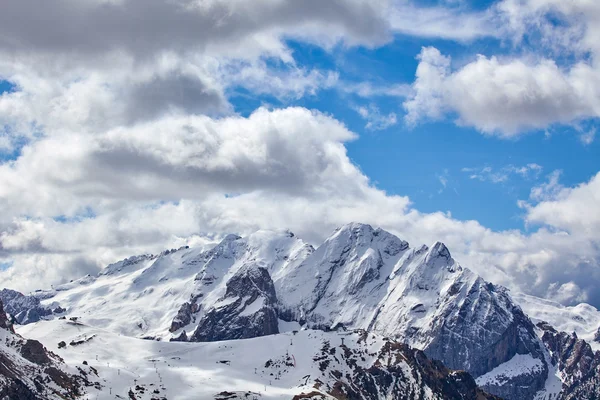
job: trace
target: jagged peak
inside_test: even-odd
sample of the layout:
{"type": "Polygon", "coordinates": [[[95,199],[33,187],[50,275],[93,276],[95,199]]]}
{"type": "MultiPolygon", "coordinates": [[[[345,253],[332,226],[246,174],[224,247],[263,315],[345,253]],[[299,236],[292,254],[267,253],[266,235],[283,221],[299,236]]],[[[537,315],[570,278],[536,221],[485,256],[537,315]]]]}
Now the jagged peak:
{"type": "Polygon", "coordinates": [[[375,231],[372,226],[368,224],[356,222],[350,222],[335,229],[335,230],[332,236],[333,237],[346,233],[355,234],[364,234],[366,233],[371,234],[375,231]]]}
{"type": "Polygon", "coordinates": [[[449,261],[451,259],[451,255],[449,250],[445,244],[439,241],[437,241],[433,246],[431,249],[430,254],[434,255],[437,257],[441,257],[445,258],[449,261]]]}
{"type": "Polygon", "coordinates": [[[338,239],[344,236],[349,240],[355,240],[361,238],[365,241],[372,241],[376,240],[382,242],[387,241],[396,242],[397,246],[403,251],[409,247],[409,243],[399,238],[395,235],[379,227],[373,229],[372,225],[358,222],[352,222],[337,228],[331,236],[325,241],[327,242],[333,239],[338,239]]]}
{"type": "Polygon", "coordinates": [[[425,257],[424,264],[430,266],[440,267],[444,267],[450,272],[462,271],[462,268],[455,261],[452,257],[450,252],[444,243],[438,241],[430,248],[425,257]]]}

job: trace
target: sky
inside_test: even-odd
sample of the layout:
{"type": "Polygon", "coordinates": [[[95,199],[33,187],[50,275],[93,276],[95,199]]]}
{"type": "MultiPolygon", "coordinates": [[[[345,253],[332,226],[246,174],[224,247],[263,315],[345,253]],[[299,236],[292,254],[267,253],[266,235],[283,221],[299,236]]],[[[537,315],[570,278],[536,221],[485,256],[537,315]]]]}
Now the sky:
{"type": "Polygon", "coordinates": [[[288,0],[6,0],[0,18],[0,286],[28,291],[75,279],[124,257],[185,245],[207,246],[228,233],[248,234],[259,229],[289,229],[316,246],[338,226],[354,221],[380,226],[415,245],[444,241],[456,259],[495,284],[572,305],[583,301],[600,307],[600,139],[596,134],[600,112],[600,3],[593,0],[422,0],[288,0]]]}

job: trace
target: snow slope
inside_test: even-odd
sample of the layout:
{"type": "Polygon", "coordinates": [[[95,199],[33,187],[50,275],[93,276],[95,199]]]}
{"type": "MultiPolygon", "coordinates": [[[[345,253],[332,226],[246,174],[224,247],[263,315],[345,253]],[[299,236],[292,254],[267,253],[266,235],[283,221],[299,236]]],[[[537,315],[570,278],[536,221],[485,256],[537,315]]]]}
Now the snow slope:
{"type": "Polygon", "coordinates": [[[363,398],[370,399],[387,398],[398,399],[411,393],[424,399],[443,399],[460,398],[458,393],[483,399],[489,396],[477,391],[473,380],[466,374],[452,372],[424,358],[422,354],[372,334],[327,332],[306,330],[237,341],[194,343],[160,342],[127,337],[80,323],[74,324],[64,320],[55,320],[20,326],[19,333],[39,340],[55,350],[69,364],[80,364],[85,360],[90,367],[97,371],[101,389],[92,387],[84,398],[91,399],[130,398],[130,389],[137,399],[166,398],[170,400],[230,398],[238,398],[289,399],[301,393],[332,393],[348,384],[347,390],[352,390],[352,385],[346,377],[353,375],[357,380],[370,377],[370,368],[376,368],[379,379],[388,372],[392,378],[382,380],[381,386],[372,378],[374,392],[363,398]],[[57,342],[80,342],[83,338],[83,343],[56,349],[57,342]],[[392,386],[385,395],[386,382],[392,386]]]}
{"type": "Polygon", "coordinates": [[[538,359],[534,358],[529,354],[516,354],[512,359],[500,365],[484,375],[476,379],[477,383],[481,386],[493,384],[496,385],[501,385],[503,381],[516,377],[533,370],[541,370],[543,366],[542,362],[538,359]]]}
{"type": "MultiPolygon", "coordinates": [[[[42,299],[42,305],[58,304],[67,309],[69,316],[85,317],[90,325],[105,328],[120,334],[135,337],[151,337],[167,339],[178,336],[180,332],[172,334],[169,330],[182,305],[195,299],[202,298],[202,310],[195,318],[200,318],[204,310],[225,305],[220,301],[226,290],[226,282],[241,269],[250,265],[268,267],[275,277],[285,276],[288,267],[312,251],[312,247],[285,231],[277,232],[260,231],[243,239],[234,235],[227,236],[219,245],[208,251],[185,248],[164,252],[156,256],[146,255],[133,257],[108,266],[96,276],[88,276],[50,290],[39,291],[33,294],[42,299]]],[[[195,327],[187,327],[189,333],[195,327]]]]}

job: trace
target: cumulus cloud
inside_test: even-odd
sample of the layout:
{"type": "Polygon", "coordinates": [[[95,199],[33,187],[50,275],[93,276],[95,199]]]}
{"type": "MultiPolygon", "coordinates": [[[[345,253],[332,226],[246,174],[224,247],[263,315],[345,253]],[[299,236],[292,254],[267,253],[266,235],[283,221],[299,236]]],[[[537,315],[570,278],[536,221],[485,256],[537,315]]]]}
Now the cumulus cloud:
{"type": "MultiPolygon", "coordinates": [[[[555,124],[575,125],[579,121],[598,118],[600,114],[600,70],[598,63],[600,48],[596,39],[600,33],[600,5],[596,2],[581,0],[567,2],[556,0],[501,0],[474,18],[474,26],[483,22],[496,37],[522,50],[500,56],[479,55],[473,60],[454,66],[450,56],[442,55],[435,47],[424,47],[418,57],[419,63],[411,93],[404,103],[406,122],[411,125],[427,120],[455,118],[457,124],[473,127],[486,134],[512,139],[528,131],[545,129],[555,124]]],[[[583,144],[593,140],[593,132],[580,136],[583,144]]]]}
{"type": "Polygon", "coordinates": [[[544,59],[533,62],[517,59],[505,59],[481,56],[456,71],[452,71],[450,57],[442,55],[436,48],[428,47],[421,50],[412,96],[403,103],[407,112],[406,119],[408,123],[414,124],[424,119],[440,119],[450,114],[458,115],[457,122],[462,125],[472,126],[487,134],[492,134],[504,137],[513,137],[531,129],[542,129],[554,123],[571,123],[581,119],[600,117],[600,73],[585,62],[578,63],[565,72],[551,60],[544,59]]]}
{"type": "Polygon", "coordinates": [[[67,134],[39,140],[24,149],[21,157],[11,163],[0,165],[0,203],[5,211],[20,215],[58,215],[75,213],[88,206],[109,202],[173,200],[184,198],[201,198],[211,192],[235,193],[269,188],[288,193],[310,192],[315,188],[339,190],[340,177],[350,173],[348,181],[356,183],[343,189],[350,192],[366,179],[346,161],[344,142],[356,137],[335,119],[299,107],[273,111],[259,109],[247,118],[231,117],[216,119],[204,116],[169,117],[150,122],[109,130],[102,134],[89,135],[67,134]]]}
{"type": "Polygon", "coordinates": [[[532,223],[544,224],[564,230],[572,234],[587,234],[591,236],[596,235],[600,232],[600,210],[598,206],[600,199],[600,172],[592,177],[589,182],[581,184],[573,188],[564,187],[558,183],[559,174],[555,173],[550,178],[549,182],[539,187],[534,188],[531,199],[538,202],[528,206],[527,220],[532,223]]]}
{"type": "Polygon", "coordinates": [[[183,0],[175,2],[160,0],[128,0],[112,1],[94,0],[82,2],[59,0],[51,2],[40,0],[9,1],[4,4],[0,22],[0,47],[10,55],[30,52],[90,56],[122,50],[139,59],[146,59],[164,51],[184,52],[196,50],[211,50],[233,54],[237,52],[252,52],[278,49],[277,37],[283,34],[315,42],[344,40],[351,44],[367,44],[380,43],[388,39],[387,22],[381,17],[385,2],[356,0],[344,1],[275,1],[261,0],[257,2],[215,0],[206,2],[183,0]]]}

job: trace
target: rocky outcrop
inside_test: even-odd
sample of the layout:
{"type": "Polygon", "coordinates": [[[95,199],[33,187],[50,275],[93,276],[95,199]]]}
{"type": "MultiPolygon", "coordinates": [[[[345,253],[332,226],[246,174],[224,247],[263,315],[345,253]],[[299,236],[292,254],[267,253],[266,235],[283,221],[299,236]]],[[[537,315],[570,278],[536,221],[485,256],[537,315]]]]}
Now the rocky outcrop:
{"type": "Polygon", "coordinates": [[[260,267],[250,267],[240,271],[227,282],[225,295],[202,316],[195,331],[191,337],[190,341],[214,341],[249,338],[279,333],[276,307],[277,299],[273,282],[267,270],[260,267]]]}
{"type": "Polygon", "coordinates": [[[200,307],[197,303],[197,299],[203,296],[193,296],[190,302],[183,303],[179,310],[177,314],[174,318],[169,329],[169,332],[173,333],[193,322],[195,322],[194,318],[194,314],[197,313],[200,307]]]}
{"type": "Polygon", "coordinates": [[[539,322],[538,326],[543,332],[542,340],[550,352],[552,364],[558,369],[563,383],[563,389],[559,398],[563,400],[590,400],[600,398],[600,351],[594,352],[591,347],[585,340],[579,339],[576,333],[559,332],[547,324],[539,322]]]}
{"type": "Polygon", "coordinates": [[[595,342],[599,342],[600,344],[600,326],[595,334],[594,339],[595,342]]]}
{"type": "Polygon", "coordinates": [[[518,307],[513,304],[505,289],[488,283],[479,278],[471,287],[465,299],[458,307],[458,311],[450,309],[448,314],[442,316],[430,333],[432,340],[425,348],[425,353],[431,358],[440,360],[450,368],[461,368],[478,377],[487,373],[518,355],[528,355],[537,361],[535,368],[525,369],[519,374],[494,380],[493,384],[487,383],[481,388],[505,399],[532,399],[538,391],[544,387],[549,370],[544,357],[544,352],[535,333],[534,326],[518,307]]]}
{"type": "Polygon", "coordinates": [[[518,307],[514,305],[504,289],[487,283],[480,278],[471,287],[464,301],[457,305],[457,310],[451,309],[434,324],[435,328],[428,335],[433,339],[424,349],[430,357],[441,360],[451,368],[462,368],[477,376],[482,375],[510,359],[516,354],[532,354],[534,358],[543,359],[543,351],[537,339],[533,325],[518,307]]]}
{"type": "Polygon", "coordinates": [[[411,348],[407,345],[387,339],[379,349],[371,362],[365,363],[365,353],[369,352],[368,347],[365,343],[368,339],[368,334],[364,331],[357,345],[333,347],[329,341],[325,341],[319,353],[313,357],[321,375],[314,386],[315,391],[296,396],[296,399],[310,398],[318,400],[319,393],[325,393],[337,399],[354,399],[377,400],[384,398],[392,400],[432,399],[449,400],[457,399],[471,400],[500,399],[479,389],[471,375],[464,371],[451,371],[440,362],[429,359],[424,352],[411,348]]]}
{"type": "Polygon", "coordinates": [[[35,340],[27,340],[14,333],[8,323],[2,303],[0,301],[0,330],[5,339],[0,342],[0,399],[21,400],[47,400],[60,398],[77,399],[84,394],[83,386],[92,384],[85,375],[79,376],[68,374],[61,369],[64,365],[62,359],[50,352],[39,342],[35,340]]]}
{"type": "Polygon", "coordinates": [[[13,328],[5,311],[3,305],[2,300],[0,300],[0,329],[8,330],[14,333],[13,328]]]}
{"type": "Polygon", "coordinates": [[[39,321],[43,317],[53,314],[52,310],[41,305],[39,299],[33,296],[26,296],[19,292],[9,289],[4,289],[0,291],[0,300],[3,302],[6,312],[12,315],[17,323],[22,325],[39,321]]]}

